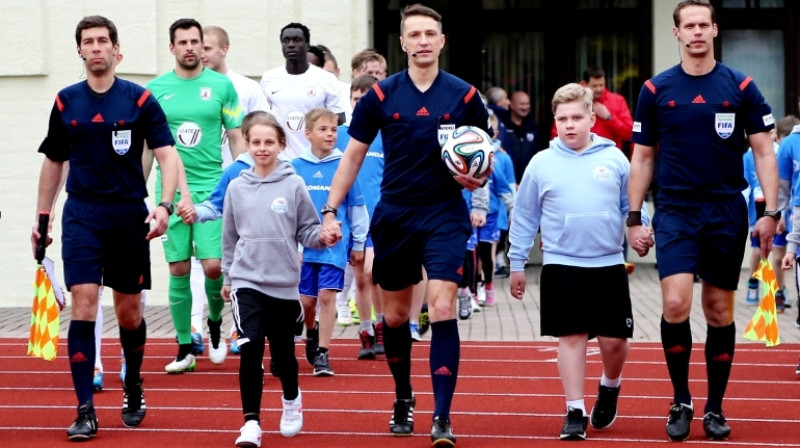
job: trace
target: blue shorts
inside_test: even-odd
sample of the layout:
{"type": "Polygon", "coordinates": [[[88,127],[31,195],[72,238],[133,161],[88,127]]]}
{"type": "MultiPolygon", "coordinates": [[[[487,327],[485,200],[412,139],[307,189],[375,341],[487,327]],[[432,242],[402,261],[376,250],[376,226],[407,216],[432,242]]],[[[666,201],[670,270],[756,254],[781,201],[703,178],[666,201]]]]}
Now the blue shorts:
{"type": "Polygon", "coordinates": [[[341,291],[344,285],[344,270],[332,265],[321,263],[307,262],[303,262],[301,269],[301,280],[299,286],[299,294],[317,298],[319,290],[332,290],[341,291]]]}
{"type": "Polygon", "coordinates": [[[373,281],[387,291],[400,291],[422,280],[422,266],[426,271],[429,279],[449,281],[455,283],[460,282],[465,248],[472,230],[467,205],[462,197],[458,196],[449,202],[424,206],[404,206],[394,205],[381,201],[376,207],[371,228],[374,244],[373,281]]]}
{"type": "Polygon", "coordinates": [[[653,227],[655,234],[655,245],[660,279],[679,273],[699,273],[700,277],[711,285],[728,290],[736,290],[743,260],[748,231],[748,221],[746,204],[743,195],[737,195],[729,199],[712,202],[684,202],[679,205],[665,204],[661,202],[653,220],[653,227]]]}
{"type": "Polygon", "coordinates": [[[498,213],[489,213],[486,217],[486,222],[484,226],[478,228],[478,240],[481,242],[487,242],[492,243],[498,241],[500,236],[500,231],[498,225],[498,213]]]}
{"type": "MultiPolygon", "coordinates": [[[[789,232],[785,232],[775,235],[773,239],[773,247],[784,248],[787,244],[787,240],[786,238],[789,232]]],[[[760,240],[756,237],[755,237],[751,231],[750,236],[750,243],[752,248],[760,248],[760,240]]]]}
{"type": "Polygon", "coordinates": [[[68,197],[62,212],[62,258],[64,266],[66,288],[80,284],[102,284],[114,290],[127,294],[135,294],[151,287],[151,279],[149,241],[145,239],[150,227],[144,222],[148,214],[148,210],[144,201],[103,204],[86,202],[68,197]]]}
{"type": "Polygon", "coordinates": [[[474,251],[476,248],[478,244],[478,229],[473,227],[470,236],[467,241],[466,250],[469,251],[474,251]]]}

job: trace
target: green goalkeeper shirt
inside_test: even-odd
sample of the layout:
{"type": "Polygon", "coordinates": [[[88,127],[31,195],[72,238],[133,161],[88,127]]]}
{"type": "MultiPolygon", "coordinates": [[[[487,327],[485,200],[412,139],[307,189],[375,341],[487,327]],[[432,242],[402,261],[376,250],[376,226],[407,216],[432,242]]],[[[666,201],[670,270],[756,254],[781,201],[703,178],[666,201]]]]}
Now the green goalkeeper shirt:
{"type": "MultiPolygon", "coordinates": [[[[147,85],[161,106],[165,113],[185,169],[188,186],[192,192],[213,191],[222,173],[221,143],[222,139],[222,127],[229,130],[240,127],[244,114],[234,87],[227,77],[205,67],[199,76],[189,79],[181,78],[172,71],[154,79],[147,85]]],[[[161,168],[157,168],[157,184],[160,185],[161,168]]]]}

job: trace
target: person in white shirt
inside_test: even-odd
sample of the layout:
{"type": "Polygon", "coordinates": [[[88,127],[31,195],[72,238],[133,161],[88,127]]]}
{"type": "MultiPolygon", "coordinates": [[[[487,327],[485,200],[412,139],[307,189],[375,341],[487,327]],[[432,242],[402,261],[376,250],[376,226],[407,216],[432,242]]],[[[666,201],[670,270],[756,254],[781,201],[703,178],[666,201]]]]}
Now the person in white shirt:
{"type": "Polygon", "coordinates": [[[310,33],[307,27],[299,23],[290,23],[281,30],[280,37],[283,54],[286,60],[285,65],[268,70],[263,74],[260,84],[272,113],[282,125],[287,135],[287,145],[283,154],[288,159],[294,159],[309,145],[304,133],[305,128],[304,117],[307,112],[316,107],[324,107],[335,112],[339,117],[339,125],[345,122],[344,101],[348,99],[341,97],[338,81],[333,74],[309,63],[307,57],[310,44],[310,33]]]}

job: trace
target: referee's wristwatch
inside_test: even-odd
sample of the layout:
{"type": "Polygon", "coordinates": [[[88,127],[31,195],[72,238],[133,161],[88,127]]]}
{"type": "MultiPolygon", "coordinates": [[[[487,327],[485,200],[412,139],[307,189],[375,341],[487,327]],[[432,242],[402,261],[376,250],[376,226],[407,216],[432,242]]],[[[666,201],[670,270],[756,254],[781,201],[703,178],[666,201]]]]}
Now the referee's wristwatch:
{"type": "Polygon", "coordinates": [[[158,204],[159,207],[163,207],[167,210],[168,214],[168,215],[172,215],[174,211],[174,206],[172,203],[168,202],[162,202],[158,204]]]}
{"type": "Polygon", "coordinates": [[[781,211],[779,210],[774,211],[766,210],[765,210],[763,214],[763,216],[769,217],[774,219],[776,222],[781,220],[781,211]]]}
{"type": "Polygon", "coordinates": [[[337,217],[338,209],[331,206],[326,203],[327,204],[324,204],[320,211],[322,215],[324,215],[328,213],[332,213],[335,217],[336,215],[337,217]]]}

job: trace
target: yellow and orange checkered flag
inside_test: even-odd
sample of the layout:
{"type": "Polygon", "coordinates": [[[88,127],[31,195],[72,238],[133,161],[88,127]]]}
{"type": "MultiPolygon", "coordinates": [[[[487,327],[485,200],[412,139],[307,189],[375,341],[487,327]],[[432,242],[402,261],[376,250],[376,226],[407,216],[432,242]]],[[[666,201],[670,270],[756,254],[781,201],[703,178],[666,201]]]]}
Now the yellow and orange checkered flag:
{"type": "Polygon", "coordinates": [[[27,354],[34,357],[39,357],[50,362],[56,358],[59,338],[59,329],[60,325],[59,310],[52,284],[43,266],[39,265],[36,273],[34,287],[34,297],[27,354]]]}
{"type": "Polygon", "coordinates": [[[772,265],[768,260],[762,259],[757,270],[753,276],[764,283],[765,287],[760,288],[763,294],[755,313],[744,331],[744,338],[755,341],[764,341],[767,347],[776,346],[780,344],[779,331],[776,308],[775,295],[778,289],[774,271],[772,265]]]}
{"type": "Polygon", "coordinates": [[[37,242],[36,253],[37,265],[34,284],[34,297],[31,317],[29,341],[27,354],[34,357],[38,357],[50,361],[56,359],[59,335],[59,307],[53,285],[43,264],[44,259],[49,221],[49,214],[45,212],[40,212],[38,226],[40,236],[37,242]]]}

